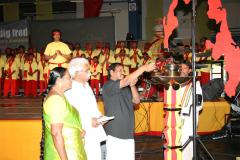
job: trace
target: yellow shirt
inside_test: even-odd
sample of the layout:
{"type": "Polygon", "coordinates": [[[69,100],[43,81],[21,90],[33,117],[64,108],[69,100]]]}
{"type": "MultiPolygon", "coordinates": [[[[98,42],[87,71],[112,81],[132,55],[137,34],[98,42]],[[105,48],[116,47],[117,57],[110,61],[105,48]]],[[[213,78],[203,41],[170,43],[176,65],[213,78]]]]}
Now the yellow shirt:
{"type": "Polygon", "coordinates": [[[101,49],[94,49],[91,55],[91,58],[98,56],[99,56],[102,51],[101,49]]]}
{"type": "Polygon", "coordinates": [[[23,55],[17,54],[15,58],[15,59],[17,62],[19,66],[19,69],[22,70],[23,70],[25,60],[25,56],[23,55]]]}
{"type": "Polygon", "coordinates": [[[39,52],[35,52],[37,53],[34,53],[34,59],[35,59],[37,63],[39,63],[41,59],[41,54],[39,52]]]}
{"type": "Polygon", "coordinates": [[[95,79],[100,80],[100,73],[102,73],[102,68],[100,64],[97,64],[96,67],[93,63],[90,67],[91,77],[91,79],[95,79]],[[97,74],[95,73],[99,73],[95,76],[93,76],[93,74],[97,74]]]}
{"type": "Polygon", "coordinates": [[[115,62],[115,59],[111,50],[109,56],[103,55],[101,54],[99,58],[99,62],[103,68],[103,76],[107,76],[108,75],[108,71],[107,70],[108,66],[111,66],[109,65],[115,62]]]}
{"type": "Polygon", "coordinates": [[[123,65],[124,71],[124,75],[129,75],[129,68],[132,64],[131,60],[126,56],[124,58],[118,57],[117,57],[115,62],[118,63],[124,64],[123,65]]]}
{"type": "Polygon", "coordinates": [[[136,50],[138,56],[141,57],[142,57],[142,51],[140,49],[136,48],[137,49],[130,49],[129,55],[131,58],[134,54],[135,50],[136,50]]]}
{"type": "Polygon", "coordinates": [[[158,53],[156,54],[153,53],[151,57],[152,60],[156,60],[158,57],[158,53]]]}
{"type": "MultiPolygon", "coordinates": [[[[152,51],[148,50],[147,53],[148,54],[150,58],[154,57],[152,51]]],[[[144,52],[145,51],[141,52],[144,53],[144,52]]]]}
{"type": "MultiPolygon", "coordinates": [[[[8,71],[7,72],[10,70],[8,69],[11,68],[11,72],[16,71],[12,74],[12,78],[13,80],[17,80],[19,76],[19,68],[17,60],[14,59],[14,60],[11,66],[10,65],[9,61],[6,63],[4,67],[4,71],[8,71]]],[[[10,79],[7,77],[5,77],[5,79],[10,79]]]]}
{"type": "MultiPolygon", "coordinates": [[[[55,51],[60,50],[62,54],[69,55],[71,54],[71,50],[69,49],[68,45],[62,42],[52,42],[48,44],[45,50],[44,55],[51,56],[52,56],[57,52],[55,51]]],[[[57,64],[61,64],[62,67],[67,68],[67,59],[66,59],[62,56],[58,54],[55,59],[50,59],[49,62],[49,68],[52,69],[58,66],[57,64]]]]}
{"type": "MultiPolygon", "coordinates": [[[[184,56],[184,60],[191,62],[192,62],[192,53],[191,52],[189,53],[184,53],[183,56],[184,56]]],[[[196,59],[197,59],[197,58],[196,57],[196,59]]]]}
{"type": "Polygon", "coordinates": [[[0,55],[0,78],[2,78],[3,73],[2,72],[2,68],[4,68],[6,60],[5,62],[4,59],[2,55],[0,55]]]}
{"type": "MultiPolygon", "coordinates": [[[[211,64],[208,63],[210,62],[206,62],[209,64],[205,64],[208,66],[203,68],[202,69],[201,67],[199,71],[202,72],[210,73],[211,69],[211,64]]],[[[208,60],[206,61],[211,61],[212,59],[212,57],[210,56],[206,58],[204,57],[200,58],[202,57],[196,57],[196,62],[201,62],[202,59],[206,60],[204,59],[208,60]]]]}
{"type": "Polygon", "coordinates": [[[5,64],[7,60],[6,55],[7,54],[2,54],[1,57],[5,62],[5,64]]]}
{"type": "Polygon", "coordinates": [[[49,74],[50,74],[49,64],[48,63],[45,63],[44,71],[43,70],[44,78],[45,80],[48,81],[49,78],[49,74]],[[46,76],[46,77],[45,77],[46,76]],[[46,79],[45,78],[46,78],[46,79]]]}
{"type": "Polygon", "coordinates": [[[78,57],[79,57],[83,54],[85,53],[81,50],[74,50],[73,53],[73,58],[78,57]]]}
{"type": "MultiPolygon", "coordinates": [[[[121,50],[121,48],[116,48],[115,53],[115,54],[119,54],[121,50]]],[[[124,48],[125,50],[125,54],[128,55],[129,55],[129,49],[128,48],[124,48]]]]}
{"type": "Polygon", "coordinates": [[[160,53],[162,48],[163,40],[162,38],[158,39],[155,39],[152,41],[156,43],[153,43],[149,50],[154,54],[150,57],[153,59],[156,59],[158,53],[160,53]]]}
{"type": "Polygon", "coordinates": [[[85,57],[88,58],[92,55],[92,51],[90,50],[85,50],[84,53],[85,57]]]}
{"type": "Polygon", "coordinates": [[[41,60],[38,64],[39,75],[39,79],[40,81],[45,80],[44,78],[44,74],[46,73],[44,73],[47,63],[44,64],[44,65],[43,67],[43,62],[41,60]]]}
{"type": "Polygon", "coordinates": [[[140,61],[139,66],[142,66],[146,64],[155,63],[155,61],[150,58],[148,60],[144,60],[143,57],[140,61]]]}
{"type": "Polygon", "coordinates": [[[131,61],[131,68],[137,68],[138,64],[139,64],[141,60],[137,55],[136,61],[135,58],[132,58],[131,61]]]}
{"type": "MultiPolygon", "coordinates": [[[[24,65],[24,70],[25,74],[24,72],[25,76],[24,74],[25,80],[29,81],[32,80],[37,81],[37,74],[38,76],[37,72],[32,75],[33,76],[29,75],[30,71],[30,62],[26,62],[24,65]]],[[[31,64],[32,72],[32,73],[38,70],[38,65],[34,59],[31,64]]]]}
{"type": "Polygon", "coordinates": [[[136,68],[137,66],[140,62],[140,57],[142,57],[142,53],[140,49],[135,49],[137,50],[131,49],[130,51],[131,63],[131,65],[132,63],[131,68],[136,68]],[[135,51],[137,53],[138,54],[134,55],[135,51]]]}

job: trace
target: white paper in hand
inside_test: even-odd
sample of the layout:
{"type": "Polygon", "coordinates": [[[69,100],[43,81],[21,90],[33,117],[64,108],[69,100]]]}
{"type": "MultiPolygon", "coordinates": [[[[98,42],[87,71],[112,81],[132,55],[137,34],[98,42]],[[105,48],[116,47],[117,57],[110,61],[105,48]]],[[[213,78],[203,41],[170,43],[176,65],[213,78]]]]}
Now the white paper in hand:
{"type": "Polygon", "coordinates": [[[99,123],[108,121],[114,119],[114,116],[109,117],[105,116],[102,117],[97,120],[99,123]]]}

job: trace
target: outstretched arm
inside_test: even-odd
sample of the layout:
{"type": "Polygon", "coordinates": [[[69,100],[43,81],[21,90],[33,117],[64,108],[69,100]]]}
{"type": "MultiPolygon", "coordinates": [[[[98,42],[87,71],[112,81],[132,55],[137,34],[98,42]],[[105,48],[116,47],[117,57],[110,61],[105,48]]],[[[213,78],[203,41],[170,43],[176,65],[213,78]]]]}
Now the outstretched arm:
{"type": "Polygon", "coordinates": [[[123,88],[131,84],[144,72],[150,72],[154,70],[155,69],[156,69],[155,63],[150,63],[152,64],[147,64],[142,66],[138,69],[129,75],[125,77],[125,78],[120,81],[120,88],[123,88]]]}

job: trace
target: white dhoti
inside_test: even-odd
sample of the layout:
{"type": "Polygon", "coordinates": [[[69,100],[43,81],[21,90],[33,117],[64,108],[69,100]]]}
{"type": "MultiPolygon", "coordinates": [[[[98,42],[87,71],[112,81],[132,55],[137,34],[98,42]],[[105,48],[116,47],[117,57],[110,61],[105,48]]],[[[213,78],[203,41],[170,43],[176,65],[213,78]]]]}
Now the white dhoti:
{"type": "Polygon", "coordinates": [[[87,160],[102,160],[101,151],[101,147],[99,142],[89,139],[85,139],[85,144],[84,146],[87,157],[87,160]]]}
{"type": "MultiPolygon", "coordinates": [[[[192,97],[192,90],[187,91],[187,95],[185,101],[183,101],[183,105],[181,113],[181,117],[183,121],[183,124],[181,129],[182,131],[182,133],[181,142],[183,146],[188,140],[191,135],[192,138],[193,134],[193,116],[192,97]]],[[[183,149],[182,154],[182,159],[185,160],[192,160],[193,156],[193,143],[191,139],[191,142],[183,149]]],[[[199,113],[202,108],[202,99],[199,99],[200,106],[196,104],[196,125],[198,126],[199,113]],[[201,100],[201,104],[200,102],[201,100]]],[[[197,81],[196,84],[196,94],[201,95],[202,95],[202,90],[199,81],[197,81]]],[[[182,90],[182,94],[183,96],[185,91],[183,88],[182,90]]]]}
{"type": "Polygon", "coordinates": [[[192,160],[193,158],[193,142],[191,141],[182,152],[182,154],[183,160],[192,160]]]}
{"type": "MultiPolygon", "coordinates": [[[[193,109],[191,109],[191,115],[188,117],[184,117],[184,123],[182,127],[182,135],[181,140],[183,146],[186,142],[187,142],[189,138],[193,136],[193,109]]],[[[193,154],[193,142],[191,141],[182,152],[182,154],[183,160],[192,160],[193,154]]],[[[198,123],[199,111],[197,107],[196,119],[197,125],[198,123]]]]}
{"type": "Polygon", "coordinates": [[[134,139],[120,139],[109,135],[108,134],[106,143],[107,153],[106,160],[135,160],[135,144],[134,139]]]}

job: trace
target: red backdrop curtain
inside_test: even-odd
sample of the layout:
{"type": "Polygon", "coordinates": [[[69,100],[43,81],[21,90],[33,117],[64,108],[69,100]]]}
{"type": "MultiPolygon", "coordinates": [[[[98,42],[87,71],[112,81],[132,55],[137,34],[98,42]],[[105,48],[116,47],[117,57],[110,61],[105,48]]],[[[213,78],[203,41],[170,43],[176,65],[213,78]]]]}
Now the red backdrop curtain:
{"type": "Polygon", "coordinates": [[[103,0],[84,0],[84,16],[85,18],[98,17],[100,13],[101,8],[103,3],[103,0]]]}

